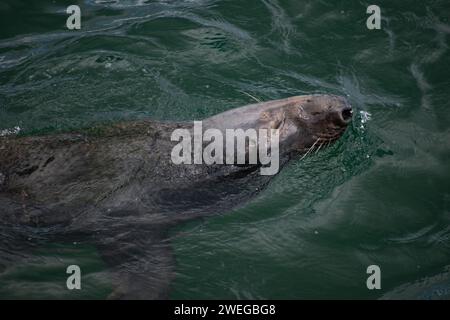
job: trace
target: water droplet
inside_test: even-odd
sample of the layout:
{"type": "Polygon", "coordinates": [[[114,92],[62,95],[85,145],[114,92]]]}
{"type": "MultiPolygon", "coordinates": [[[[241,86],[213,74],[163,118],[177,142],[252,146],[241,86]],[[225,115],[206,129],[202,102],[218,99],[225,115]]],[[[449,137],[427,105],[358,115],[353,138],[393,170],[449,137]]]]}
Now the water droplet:
{"type": "Polygon", "coordinates": [[[371,114],[369,112],[365,111],[360,111],[361,121],[363,124],[366,123],[371,120],[371,114]]]}

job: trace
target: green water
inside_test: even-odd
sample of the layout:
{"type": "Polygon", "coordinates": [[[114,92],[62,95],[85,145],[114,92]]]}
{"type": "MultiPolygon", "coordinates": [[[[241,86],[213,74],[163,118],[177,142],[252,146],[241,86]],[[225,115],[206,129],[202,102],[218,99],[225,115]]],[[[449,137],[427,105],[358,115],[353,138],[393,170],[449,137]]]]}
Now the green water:
{"type": "MultiPolygon", "coordinates": [[[[252,102],[251,95],[264,101],[308,93],[333,93],[347,96],[355,111],[354,123],[337,144],[303,160],[290,163],[257,198],[241,209],[179,227],[173,231],[173,245],[176,261],[176,276],[171,289],[171,299],[209,298],[303,298],[450,298],[450,102],[450,38],[450,5],[447,0],[425,1],[376,1],[381,8],[382,30],[367,30],[366,25],[368,2],[278,0],[254,1],[225,0],[107,1],[33,1],[3,0],[0,4],[0,133],[5,134],[18,126],[22,133],[34,134],[89,126],[94,123],[143,118],[178,120],[197,119],[252,102]],[[66,6],[80,4],[82,15],[81,30],[66,30],[66,6]],[[368,290],[366,269],[370,264],[381,267],[381,290],[368,290]],[[420,293],[410,296],[418,285],[420,293]]],[[[0,274],[0,297],[77,298],[105,298],[109,291],[106,268],[95,249],[86,244],[68,243],[42,247],[20,264],[0,274]],[[81,292],[65,292],[65,266],[75,261],[82,266],[85,286],[81,292]]]]}

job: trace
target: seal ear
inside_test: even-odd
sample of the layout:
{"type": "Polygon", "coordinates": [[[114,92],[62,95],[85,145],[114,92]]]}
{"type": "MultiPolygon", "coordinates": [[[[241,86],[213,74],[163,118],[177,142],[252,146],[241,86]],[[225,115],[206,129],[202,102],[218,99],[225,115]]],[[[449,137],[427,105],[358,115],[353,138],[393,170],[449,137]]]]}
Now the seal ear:
{"type": "Polygon", "coordinates": [[[272,128],[277,129],[280,131],[280,142],[288,140],[295,135],[298,131],[298,125],[294,119],[296,118],[292,114],[293,110],[288,109],[286,110],[282,110],[278,111],[276,115],[274,115],[275,121],[273,123],[277,125],[272,128]]]}
{"type": "Polygon", "coordinates": [[[279,129],[279,141],[280,145],[292,145],[298,135],[299,127],[298,122],[296,119],[300,111],[295,105],[290,105],[285,108],[279,108],[268,111],[263,112],[260,117],[260,128],[275,129],[279,129]]]}
{"type": "Polygon", "coordinates": [[[260,128],[275,129],[280,129],[283,125],[286,119],[286,116],[285,111],[276,109],[275,110],[265,111],[260,114],[259,121],[260,122],[259,126],[260,128]]]}

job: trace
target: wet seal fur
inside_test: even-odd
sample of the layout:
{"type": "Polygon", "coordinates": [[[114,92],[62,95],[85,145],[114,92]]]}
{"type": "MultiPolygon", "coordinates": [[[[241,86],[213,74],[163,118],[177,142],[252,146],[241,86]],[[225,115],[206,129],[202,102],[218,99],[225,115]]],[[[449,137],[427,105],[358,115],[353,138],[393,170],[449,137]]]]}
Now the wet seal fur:
{"type": "MultiPolygon", "coordinates": [[[[0,232],[16,240],[26,249],[25,239],[32,235],[46,241],[70,240],[88,242],[96,245],[104,261],[110,265],[115,288],[110,298],[129,298],[158,299],[167,297],[169,284],[173,276],[173,259],[168,241],[168,230],[180,222],[229,210],[248,201],[268,183],[271,177],[258,175],[258,165],[174,165],[170,158],[171,150],[176,143],[170,140],[171,134],[177,127],[192,130],[192,122],[160,122],[145,120],[92,128],[73,133],[31,137],[0,137],[0,232]],[[16,228],[19,224],[28,228],[16,228]]],[[[203,129],[214,128],[224,131],[228,129],[280,129],[280,168],[291,159],[307,153],[339,138],[351,120],[352,110],[345,98],[332,95],[308,95],[254,104],[230,110],[203,120],[203,129]]]]}

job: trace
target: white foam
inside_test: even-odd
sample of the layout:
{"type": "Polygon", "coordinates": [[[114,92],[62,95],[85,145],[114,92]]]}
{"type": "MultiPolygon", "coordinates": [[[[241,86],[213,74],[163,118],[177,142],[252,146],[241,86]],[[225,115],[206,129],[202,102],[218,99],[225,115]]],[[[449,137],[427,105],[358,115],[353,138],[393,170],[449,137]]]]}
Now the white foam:
{"type": "Polygon", "coordinates": [[[21,130],[22,129],[18,126],[13,127],[15,128],[11,128],[0,130],[0,137],[11,135],[18,134],[21,130]]]}
{"type": "Polygon", "coordinates": [[[365,128],[364,124],[371,120],[372,115],[368,112],[363,110],[360,111],[361,124],[360,128],[363,129],[365,128]]]}

